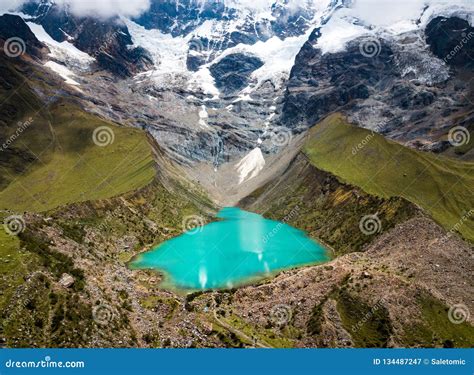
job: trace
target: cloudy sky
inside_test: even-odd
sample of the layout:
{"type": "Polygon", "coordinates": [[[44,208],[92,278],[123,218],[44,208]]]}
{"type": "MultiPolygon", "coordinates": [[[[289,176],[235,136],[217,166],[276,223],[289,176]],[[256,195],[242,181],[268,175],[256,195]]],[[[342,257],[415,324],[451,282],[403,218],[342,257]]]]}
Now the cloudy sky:
{"type": "MultiPolygon", "coordinates": [[[[419,15],[425,4],[444,4],[461,5],[473,7],[474,0],[352,0],[351,7],[356,16],[373,24],[393,23],[393,22],[405,19],[409,19],[411,15],[415,14],[419,15]]],[[[68,4],[72,12],[77,15],[89,15],[103,17],[107,17],[115,15],[132,16],[137,16],[148,9],[152,0],[54,0],[59,4],[68,4]]],[[[272,4],[280,0],[223,0],[228,6],[249,9],[254,12],[269,11],[272,4]]],[[[327,6],[330,0],[290,0],[289,6],[299,7],[309,3],[317,8],[327,6]]],[[[0,11],[4,12],[8,10],[13,10],[18,9],[21,4],[29,0],[0,0],[0,11]]],[[[196,0],[203,2],[209,0],[196,0]]]]}
{"type": "MultiPolygon", "coordinates": [[[[56,0],[56,4],[68,4],[73,13],[80,16],[85,15],[96,15],[100,17],[107,17],[119,14],[125,16],[137,16],[148,9],[150,4],[150,0],[56,0]]],[[[28,2],[28,0],[0,0],[0,11],[4,12],[6,11],[18,9],[22,4],[28,2]]]]}

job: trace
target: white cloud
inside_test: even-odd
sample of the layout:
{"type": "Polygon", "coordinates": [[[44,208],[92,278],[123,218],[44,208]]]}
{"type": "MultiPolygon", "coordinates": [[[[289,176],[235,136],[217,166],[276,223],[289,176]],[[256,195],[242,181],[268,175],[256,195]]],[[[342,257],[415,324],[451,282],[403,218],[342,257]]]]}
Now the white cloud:
{"type": "Polygon", "coordinates": [[[427,13],[431,13],[441,11],[445,14],[450,10],[459,9],[464,9],[471,12],[474,11],[474,1],[472,0],[379,0],[354,0],[350,7],[353,9],[353,15],[363,20],[372,25],[385,27],[390,25],[399,24],[410,22],[414,23],[422,15],[424,7],[428,8],[427,13]]]}
{"type": "Polygon", "coordinates": [[[355,16],[364,20],[373,25],[382,26],[390,25],[397,22],[409,20],[421,16],[423,8],[428,1],[424,0],[400,0],[396,1],[388,0],[356,0],[353,4],[354,14],[355,16]]]}
{"type": "Polygon", "coordinates": [[[22,4],[26,2],[25,0],[3,0],[1,1],[0,2],[0,14],[3,14],[4,12],[17,10],[22,4]]]}
{"type": "MultiPolygon", "coordinates": [[[[119,15],[132,17],[137,16],[146,11],[150,5],[150,0],[56,0],[55,4],[69,6],[70,11],[77,16],[95,16],[103,18],[119,15]]],[[[0,11],[3,12],[17,10],[23,4],[28,2],[28,0],[0,0],[0,11]]]]}
{"type": "Polygon", "coordinates": [[[133,17],[139,15],[148,9],[150,5],[150,0],[76,0],[60,0],[56,2],[69,5],[71,10],[74,14],[82,16],[87,15],[96,15],[100,17],[107,17],[115,15],[129,16],[133,17]]]}

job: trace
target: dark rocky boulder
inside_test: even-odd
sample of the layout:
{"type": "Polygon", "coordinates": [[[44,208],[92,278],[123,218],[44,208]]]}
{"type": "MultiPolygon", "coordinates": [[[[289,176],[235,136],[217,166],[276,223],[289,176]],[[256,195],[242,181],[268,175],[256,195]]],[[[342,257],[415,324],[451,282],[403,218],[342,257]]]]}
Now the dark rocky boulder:
{"type": "Polygon", "coordinates": [[[444,17],[435,17],[427,26],[425,32],[427,42],[434,55],[441,59],[447,64],[456,67],[462,67],[470,69],[474,69],[474,27],[470,26],[466,20],[455,17],[448,18],[444,17]]]}
{"type": "Polygon", "coordinates": [[[2,44],[11,38],[19,38],[18,43],[19,43],[16,47],[12,45],[3,47],[0,49],[2,54],[11,49],[10,54],[15,55],[20,55],[22,51],[30,55],[38,58],[42,56],[42,51],[45,47],[36,37],[20,16],[6,14],[1,16],[0,17],[0,40],[4,40],[2,44]]]}

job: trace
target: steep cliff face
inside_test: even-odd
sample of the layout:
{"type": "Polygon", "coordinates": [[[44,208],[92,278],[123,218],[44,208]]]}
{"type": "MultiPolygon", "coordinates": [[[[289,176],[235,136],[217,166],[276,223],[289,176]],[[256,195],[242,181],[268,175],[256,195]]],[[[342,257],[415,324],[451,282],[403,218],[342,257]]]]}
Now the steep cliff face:
{"type": "Polygon", "coordinates": [[[459,69],[474,70],[474,46],[472,42],[474,38],[474,28],[466,20],[456,17],[447,18],[445,17],[436,17],[426,26],[426,40],[433,54],[444,61],[448,65],[455,67],[459,69]]]}
{"type": "Polygon", "coordinates": [[[397,140],[433,150],[443,150],[447,145],[442,139],[448,128],[460,123],[468,123],[473,117],[473,108],[469,98],[472,94],[472,88],[465,80],[466,75],[473,77],[472,60],[468,56],[472,49],[472,44],[462,48],[464,33],[466,42],[471,29],[467,21],[453,17],[449,18],[436,18],[429,22],[426,28],[390,37],[384,36],[363,36],[348,41],[343,50],[333,52],[323,50],[321,40],[324,36],[320,29],[316,29],[297,57],[288,82],[281,117],[282,123],[289,127],[310,127],[333,111],[342,111],[348,114],[361,126],[375,131],[397,140]],[[455,48],[460,42],[462,47],[455,48]]]}
{"type": "Polygon", "coordinates": [[[152,62],[148,54],[144,49],[137,47],[132,47],[133,43],[127,28],[118,16],[103,20],[91,17],[80,17],[74,15],[66,8],[47,1],[42,1],[37,3],[31,2],[24,7],[24,11],[31,16],[30,21],[41,25],[44,29],[55,41],[60,42],[68,41],[80,50],[95,58],[99,67],[112,73],[121,78],[131,77],[137,73],[151,68],[152,62]]]}
{"type": "Polygon", "coordinates": [[[0,38],[2,41],[3,46],[2,48],[7,55],[14,56],[18,56],[25,52],[31,56],[38,58],[40,58],[47,49],[35,36],[30,29],[25,23],[21,17],[15,15],[5,14],[0,16],[0,38]]]}

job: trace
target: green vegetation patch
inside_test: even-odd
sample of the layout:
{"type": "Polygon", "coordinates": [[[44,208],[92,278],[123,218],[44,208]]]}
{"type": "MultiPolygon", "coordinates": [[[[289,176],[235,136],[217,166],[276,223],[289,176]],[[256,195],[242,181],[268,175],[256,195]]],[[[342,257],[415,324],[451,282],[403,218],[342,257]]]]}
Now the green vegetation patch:
{"type": "Polygon", "coordinates": [[[369,305],[359,298],[348,292],[347,288],[342,288],[335,296],[337,303],[337,310],[340,316],[344,328],[351,336],[356,347],[379,348],[387,347],[387,345],[392,333],[392,328],[387,309],[380,303],[373,306],[369,305]]]}
{"type": "Polygon", "coordinates": [[[393,330],[388,311],[383,305],[382,301],[374,305],[370,305],[354,293],[351,292],[348,288],[346,279],[340,288],[336,288],[332,291],[314,306],[306,328],[309,335],[317,337],[323,333],[322,326],[325,319],[323,310],[325,305],[329,299],[336,301],[336,308],[341,320],[343,328],[348,332],[352,339],[355,347],[372,348],[382,348],[387,347],[388,342],[393,334],[393,330]]]}
{"type": "Polygon", "coordinates": [[[17,288],[24,283],[24,279],[28,273],[29,267],[36,259],[25,252],[20,250],[20,241],[18,237],[7,234],[2,225],[0,228],[0,289],[2,292],[0,295],[0,310],[3,311],[9,301],[13,296],[17,288]]]}
{"type": "Polygon", "coordinates": [[[454,323],[449,318],[449,307],[445,306],[442,302],[433,297],[423,293],[418,299],[421,315],[419,319],[414,319],[414,323],[404,328],[404,334],[402,338],[403,345],[407,347],[453,347],[470,348],[474,346],[474,327],[465,321],[454,319],[454,323]]]}
{"type": "Polygon", "coordinates": [[[244,333],[248,337],[255,339],[274,348],[290,348],[294,346],[294,336],[298,334],[289,327],[284,327],[283,332],[276,332],[275,330],[268,328],[263,328],[251,325],[235,314],[228,314],[230,315],[222,319],[231,326],[244,333]]]}
{"type": "Polygon", "coordinates": [[[313,128],[304,148],[305,152],[312,164],[339,177],[342,181],[359,187],[368,193],[382,198],[401,197],[420,206],[438,222],[448,230],[455,228],[466,239],[474,242],[474,215],[467,215],[474,205],[474,195],[471,190],[474,185],[474,163],[451,159],[431,153],[417,151],[388,140],[382,136],[365,129],[352,126],[340,115],[336,114],[328,117],[313,128]]]}
{"type": "MultiPolygon", "coordinates": [[[[0,192],[0,208],[18,211],[44,211],[71,203],[117,196],[140,188],[150,183],[155,175],[155,170],[151,147],[144,132],[135,129],[119,127],[88,114],[71,104],[60,104],[50,109],[50,121],[39,116],[35,118],[28,133],[18,139],[18,146],[23,138],[31,139],[33,131],[42,132],[47,131],[51,136],[51,143],[45,144],[43,149],[36,152],[39,160],[29,164],[27,170],[14,175],[7,187],[0,192]],[[93,142],[95,129],[103,129],[96,133],[95,139],[104,140],[103,147],[93,142]],[[49,126],[44,126],[43,121],[49,121],[49,126]]],[[[17,143],[11,146],[16,147],[17,143]]]]}

